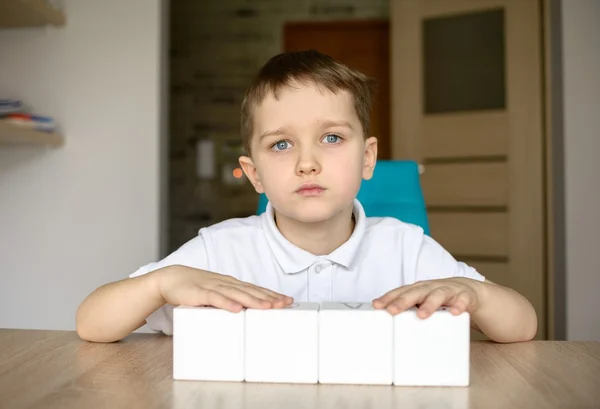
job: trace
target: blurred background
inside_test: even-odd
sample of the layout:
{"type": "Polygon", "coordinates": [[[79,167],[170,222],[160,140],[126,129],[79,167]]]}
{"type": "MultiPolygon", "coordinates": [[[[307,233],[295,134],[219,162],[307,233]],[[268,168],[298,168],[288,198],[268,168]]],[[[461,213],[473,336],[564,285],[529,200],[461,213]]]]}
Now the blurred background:
{"type": "Polygon", "coordinates": [[[75,310],[84,297],[100,285],[125,278],[142,265],[160,259],[196,235],[200,228],[230,218],[256,214],[258,196],[239,171],[237,159],[243,152],[239,131],[239,110],[243,93],[255,73],[271,56],[283,51],[314,48],[376,78],[379,84],[372,117],[373,134],[379,138],[380,159],[411,159],[423,166],[421,178],[432,236],[460,259],[472,264],[491,280],[519,290],[534,304],[540,321],[538,339],[600,340],[598,243],[600,196],[600,51],[599,0],[105,0],[0,0],[0,169],[0,328],[74,329],[75,310]]]}

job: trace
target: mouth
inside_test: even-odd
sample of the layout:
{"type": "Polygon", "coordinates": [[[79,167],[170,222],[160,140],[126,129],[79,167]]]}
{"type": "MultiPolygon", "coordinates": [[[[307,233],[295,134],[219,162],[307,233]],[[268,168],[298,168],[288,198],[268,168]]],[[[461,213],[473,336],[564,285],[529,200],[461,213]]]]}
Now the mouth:
{"type": "Polygon", "coordinates": [[[326,189],[319,185],[310,183],[312,184],[305,184],[296,190],[296,193],[302,196],[310,197],[317,196],[323,193],[326,189]]]}

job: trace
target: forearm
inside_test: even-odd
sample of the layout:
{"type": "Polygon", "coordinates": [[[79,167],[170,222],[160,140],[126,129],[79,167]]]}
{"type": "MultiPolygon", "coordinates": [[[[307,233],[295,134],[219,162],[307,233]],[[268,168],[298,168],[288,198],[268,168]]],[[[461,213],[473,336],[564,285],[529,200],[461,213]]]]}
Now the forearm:
{"type": "Polygon", "coordinates": [[[533,338],[537,331],[537,318],[535,310],[529,301],[517,292],[507,287],[487,282],[477,282],[476,291],[478,295],[479,307],[472,316],[472,320],[481,332],[494,341],[503,343],[527,341],[533,338]]]}
{"type": "Polygon", "coordinates": [[[160,293],[158,282],[158,270],[145,275],[107,284],[97,289],[84,300],[77,311],[76,320],[77,333],[82,339],[97,342],[111,342],[120,340],[144,324],[147,316],[166,303],[160,293]]]}

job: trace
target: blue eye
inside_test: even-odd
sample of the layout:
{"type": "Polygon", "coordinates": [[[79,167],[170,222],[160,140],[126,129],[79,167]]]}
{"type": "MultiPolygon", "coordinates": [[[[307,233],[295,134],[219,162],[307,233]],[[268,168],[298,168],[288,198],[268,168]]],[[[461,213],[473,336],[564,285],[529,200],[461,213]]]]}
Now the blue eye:
{"type": "Polygon", "coordinates": [[[284,150],[288,148],[290,144],[286,141],[284,140],[282,140],[277,142],[271,146],[271,149],[276,151],[280,151],[284,150]]]}
{"type": "Polygon", "coordinates": [[[340,138],[338,135],[332,134],[327,134],[324,139],[326,143],[334,144],[338,142],[339,142],[340,138]]]}

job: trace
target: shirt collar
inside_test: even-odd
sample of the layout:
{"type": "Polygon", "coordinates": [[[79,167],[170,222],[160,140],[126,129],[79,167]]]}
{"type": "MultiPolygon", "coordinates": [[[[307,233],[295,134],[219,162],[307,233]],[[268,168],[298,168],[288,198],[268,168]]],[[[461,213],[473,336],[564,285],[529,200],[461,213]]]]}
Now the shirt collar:
{"type": "Polygon", "coordinates": [[[343,266],[347,268],[351,267],[353,260],[364,235],[366,223],[366,218],[364,210],[359,201],[355,198],[353,206],[353,214],[355,218],[355,225],[353,233],[347,241],[328,255],[320,256],[315,255],[298,247],[286,239],[281,233],[275,224],[274,215],[274,210],[270,202],[267,203],[266,211],[262,215],[262,224],[271,250],[280,266],[286,274],[298,273],[305,270],[318,260],[325,259],[343,266]]]}

